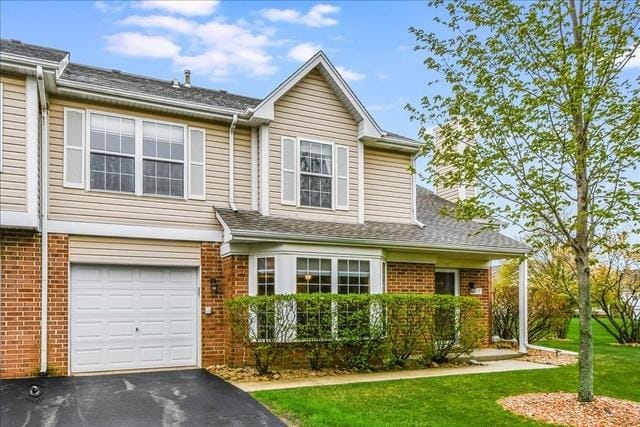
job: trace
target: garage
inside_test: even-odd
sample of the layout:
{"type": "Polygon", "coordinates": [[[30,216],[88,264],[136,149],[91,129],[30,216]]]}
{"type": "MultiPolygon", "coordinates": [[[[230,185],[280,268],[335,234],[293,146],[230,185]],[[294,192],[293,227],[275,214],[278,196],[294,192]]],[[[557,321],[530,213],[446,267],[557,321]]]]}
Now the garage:
{"type": "Polygon", "coordinates": [[[199,321],[198,268],[86,264],[72,264],[70,274],[70,364],[72,373],[192,366],[198,366],[198,325],[199,321]]]}

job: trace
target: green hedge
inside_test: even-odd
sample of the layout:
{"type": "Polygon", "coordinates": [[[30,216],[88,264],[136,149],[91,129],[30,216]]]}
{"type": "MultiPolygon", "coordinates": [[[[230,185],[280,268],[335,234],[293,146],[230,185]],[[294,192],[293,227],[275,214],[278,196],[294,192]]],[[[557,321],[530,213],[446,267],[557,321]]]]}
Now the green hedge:
{"type": "Polygon", "coordinates": [[[331,362],[355,369],[375,369],[387,365],[403,365],[413,356],[421,356],[423,363],[438,362],[457,357],[478,347],[486,333],[479,302],[473,298],[442,295],[391,294],[379,295],[291,294],[270,296],[245,296],[233,298],[226,303],[235,339],[240,340],[249,349],[258,372],[265,375],[274,364],[286,364],[287,358],[297,351],[303,351],[312,369],[319,369],[331,362]]]}

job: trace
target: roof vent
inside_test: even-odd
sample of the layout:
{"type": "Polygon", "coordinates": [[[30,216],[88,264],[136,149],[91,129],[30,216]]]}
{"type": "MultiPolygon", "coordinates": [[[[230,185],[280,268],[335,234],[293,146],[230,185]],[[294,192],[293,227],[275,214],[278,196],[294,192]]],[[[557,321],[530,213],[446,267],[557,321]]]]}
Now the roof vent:
{"type": "Polygon", "coordinates": [[[179,82],[178,79],[173,79],[173,82],[172,87],[175,88],[180,88],[179,82]]]}
{"type": "Polygon", "coordinates": [[[191,71],[187,69],[185,69],[184,72],[184,87],[189,88],[191,87],[191,71]]]}
{"type": "Polygon", "coordinates": [[[22,44],[22,41],[20,40],[14,39],[10,39],[11,42],[18,44],[22,44]]]}
{"type": "Polygon", "coordinates": [[[121,71],[117,69],[112,69],[111,71],[114,73],[121,73],[121,71]]]}
{"type": "Polygon", "coordinates": [[[225,94],[228,92],[225,90],[219,90],[220,93],[225,94]]]}

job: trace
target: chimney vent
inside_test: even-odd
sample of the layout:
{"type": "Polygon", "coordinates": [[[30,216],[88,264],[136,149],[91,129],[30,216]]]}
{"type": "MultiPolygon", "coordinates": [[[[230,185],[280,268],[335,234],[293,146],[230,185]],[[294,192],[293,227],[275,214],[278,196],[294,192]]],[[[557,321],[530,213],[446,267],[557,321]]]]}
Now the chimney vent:
{"type": "Polygon", "coordinates": [[[184,87],[190,88],[191,86],[191,71],[187,69],[185,69],[184,72],[184,87]]]}
{"type": "Polygon", "coordinates": [[[173,79],[173,83],[172,87],[175,88],[180,88],[180,87],[178,79],[173,79]]]}

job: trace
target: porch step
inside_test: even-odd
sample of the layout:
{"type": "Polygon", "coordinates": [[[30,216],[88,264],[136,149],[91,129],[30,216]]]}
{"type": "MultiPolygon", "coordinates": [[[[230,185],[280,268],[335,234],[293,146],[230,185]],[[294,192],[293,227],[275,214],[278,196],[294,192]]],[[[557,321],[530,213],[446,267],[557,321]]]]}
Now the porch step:
{"type": "Polygon", "coordinates": [[[460,356],[457,360],[464,361],[474,360],[480,362],[506,360],[518,358],[523,356],[522,354],[516,351],[505,349],[486,348],[476,350],[469,355],[460,356]]]}

